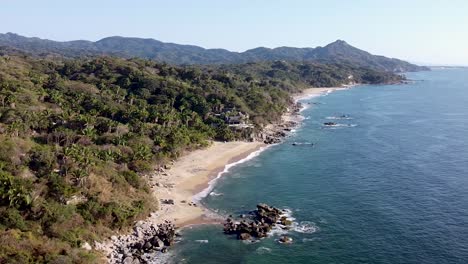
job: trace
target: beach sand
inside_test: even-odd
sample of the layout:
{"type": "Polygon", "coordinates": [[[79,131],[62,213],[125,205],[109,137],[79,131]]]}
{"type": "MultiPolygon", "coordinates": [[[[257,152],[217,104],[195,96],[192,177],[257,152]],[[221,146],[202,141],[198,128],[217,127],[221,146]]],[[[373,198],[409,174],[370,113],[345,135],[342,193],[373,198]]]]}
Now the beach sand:
{"type": "Polygon", "coordinates": [[[304,90],[300,93],[297,94],[293,96],[293,98],[296,102],[299,100],[303,100],[308,98],[313,97],[332,92],[338,90],[342,90],[347,89],[351,87],[351,85],[345,85],[347,86],[338,87],[318,88],[309,88],[304,90]]]}
{"type": "Polygon", "coordinates": [[[158,199],[171,200],[175,203],[171,204],[160,203],[160,209],[152,214],[148,221],[154,223],[161,223],[165,220],[171,221],[179,227],[196,224],[210,223],[219,221],[210,212],[198,204],[195,196],[204,190],[209,187],[209,182],[215,178],[224,169],[226,165],[242,159],[246,157],[251,153],[265,146],[263,142],[248,142],[237,141],[233,142],[214,142],[209,148],[194,151],[182,157],[175,162],[170,169],[159,175],[154,175],[152,181],[158,185],[152,188],[158,199]],[[194,206],[192,202],[196,202],[194,206]]]}

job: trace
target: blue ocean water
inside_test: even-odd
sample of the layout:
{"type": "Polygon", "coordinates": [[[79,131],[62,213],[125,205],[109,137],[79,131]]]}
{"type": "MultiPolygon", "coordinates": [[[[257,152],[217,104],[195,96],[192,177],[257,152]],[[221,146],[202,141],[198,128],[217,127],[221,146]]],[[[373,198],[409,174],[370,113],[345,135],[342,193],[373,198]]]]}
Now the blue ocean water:
{"type": "Polygon", "coordinates": [[[183,230],[183,240],[175,247],[176,263],[392,263],[468,263],[468,69],[447,69],[407,74],[409,78],[417,81],[403,85],[375,86],[362,86],[307,100],[311,105],[302,113],[306,118],[303,124],[285,143],[269,148],[256,158],[235,167],[221,179],[213,190],[217,195],[207,196],[202,202],[208,207],[222,214],[240,214],[254,209],[256,204],[262,202],[281,208],[290,208],[297,228],[288,232],[295,242],[289,245],[277,243],[278,234],[255,243],[246,243],[224,235],[221,226],[202,226],[183,230]],[[331,128],[322,126],[327,120],[344,125],[331,128]],[[314,142],[315,146],[305,145],[293,146],[291,142],[314,142]],[[348,114],[350,119],[329,119],[348,114]]]}

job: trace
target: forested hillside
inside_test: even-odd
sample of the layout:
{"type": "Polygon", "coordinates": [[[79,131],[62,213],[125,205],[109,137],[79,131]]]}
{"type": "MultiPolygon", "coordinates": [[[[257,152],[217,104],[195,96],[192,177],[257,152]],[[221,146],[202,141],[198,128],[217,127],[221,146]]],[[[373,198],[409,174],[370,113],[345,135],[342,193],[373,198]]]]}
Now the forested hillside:
{"type": "Polygon", "coordinates": [[[38,56],[56,55],[76,58],[80,57],[102,55],[110,55],[128,58],[135,57],[160,61],[175,64],[239,64],[253,62],[284,60],[291,61],[338,63],[351,63],[355,65],[381,71],[398,72],[430,70],[429,68],[416,65],[397,59],[374,55],[354,47],[342,40],[338,40],[323,47],[309,48],[280,47],[272,49],[261,47],[251,49],[244,52],[233,52],[223,49],[206,49],[192,45],[183,45],[172,43],[167,43],[152,39],[121,37],[108,37],[95,42],[82,40],[62,42],[36,38],[29,38],[12,33],[0,34],[0,46],[18,49],[38,56]]]}
{"type": "Polygon", "coordinates": [[[0,263],[91,263],[97,260],[95,252],[81,249],[82,245],[110,234],[115,230],[126,228],[136,219],[147,216],[157,203],[151,194],[144,177],[145,173],[188,150],[204,147],[212,140],[250,139],[252,133],[261,129],[263,125],[278,120],[291,101],[290,95],[305,87],[316,86],[335,86],[353,81],[363,83],[383,83],[401,81],[400,76],[345,64],[291,63],[278,61],[240,65],[178,67],[147,60],[100,57],[81,59],[41,59],[29,57],[23,54],[2,51],[0,58],[0,263]],[[227,108],[247,114],[252,125],[247,131],[231,130],[226,122],[227,108]]]}

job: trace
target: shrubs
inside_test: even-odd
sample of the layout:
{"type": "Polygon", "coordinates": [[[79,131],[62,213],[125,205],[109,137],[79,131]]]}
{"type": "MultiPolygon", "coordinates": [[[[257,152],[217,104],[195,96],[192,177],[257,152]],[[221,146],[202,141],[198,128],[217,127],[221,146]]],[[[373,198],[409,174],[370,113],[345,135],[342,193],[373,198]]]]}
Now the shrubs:
{"type": "Polygon", "coordinates": [[[88,252],[75,248],[70,247],[67,243],[56,239],[47,239],[35,236],[30,232],[23,232],[13,229],[4,231],[0,237],[0,263],[18,264],[35,263],[43,264],[48,263],[74,263],[76,264],[99,263],[100,257],[94,252],[88,252]]]}
{"type": "Polygon", "coordinates": [[[148,208],[147,203],[143,200],[137,200],[130,203],[126,202],[114,202],[102,203],[96,198],[90,198],[86,203],[81,204],[77,207],[78,211],[83,217],[87,221],[94,224],[100,222],[103,224],[110,226],[114,228],[121,228],[127,225],[137,218],[138,215],[143,212],[148,208]]]}
{"type": "Polygon", "coordinates": [[[6,206],[22,209],[26,208],[30,206],[32,202],[31,192],[30,187],[27,181],[19,179],[14,177],[8,173],[0,170],[0,196],[1,198],[0,205],[8,205],[6,206]]]}
{"type": "Polygon", "coordinates": [[[42,177],[52,172],[55,166],[56,162],[56,158],[55,153],[52,152],[50,146],[36,145],[29,153],[29,165],[28,163],[30,169],[35,172],[36,176],[42,177]]]}
{"type": "Polygon", "coordinates": [[[28,226],[22,215],[20,213],[16,208],[4,208],[0,213],[0,219],[2,219],[2,223],[0,223],[0,227],[11,229],[18,229],[22,231],[26,231],[28,228],[28,226]]]}
{"type": "Polygon", "coordinates": [[[140,160],[136,160],[131,162],[128,164],[129,169],[136,172],[142,173],[151,171],[153,168],[151,162],[140,160]]]}

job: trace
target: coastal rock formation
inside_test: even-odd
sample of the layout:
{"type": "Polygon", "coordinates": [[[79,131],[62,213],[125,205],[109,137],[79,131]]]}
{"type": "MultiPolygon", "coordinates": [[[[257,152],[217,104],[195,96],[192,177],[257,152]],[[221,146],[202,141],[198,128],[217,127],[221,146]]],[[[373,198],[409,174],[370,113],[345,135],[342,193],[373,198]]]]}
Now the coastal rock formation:
{"type": "Polygon", "coordinates": [[[336,123],[332,122],[325,122],[324,125],[327,126],[333,126],[338,125],[336,123]]]}
{"type": "Polygon", "coordinates": [[[238,239],[243,240],[249,240],[253,238],[262,238],[267,236],[268,234],[276,224],[281,224],[287,226],[293,223],[281,214],[285,213],[281,210],[270,206],[265,204],[257,204],[257,210],[250,213],[251,217],[251,222],[244,219],[239,222],[235,221],[230,218],[227,218],[224,224],[224,234],[236,235],[238,239]]]}
{"type": "Polygon", "coordinates": [[[280,243],[291,244],[293,240],[291,240],[293,239],[287,236],[281,236],[279,240],[278,240],[280,243]]]}
{"type": "Polygon", "coordinates": [[[279,123],[269,127],[267,126],[263,131],[258,137],[257,140],[265,143],[266,144],[274,144],[281,143],[283,138],[285,138],[292,129],[298,126],[300,120],[301,120],[299,112],[302,107],[301,103],[298,102],[291,105],[287,112],[283,117],[283,120],[279,123]]]}
{"type": "MultiPolygon", "coordinates": [[[[173,245],[176,234],[175,229],[175,225],[168,221],[164,223],[157,225],[145,222],[139,222],[134,228],[132,234],[119,236],[112,236],[113,245],[111,247],[111,252],[107,255],[108,263],[128,263],[132,264],[141,263],[156,263],[161,254],[167,252],[168,248],[173,245]]],[[[98,243],[96,243],[96,249],[101,249],[98,243]]]]}

